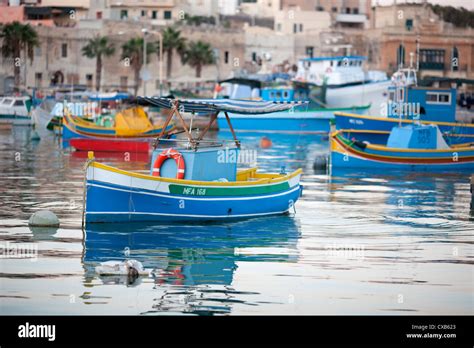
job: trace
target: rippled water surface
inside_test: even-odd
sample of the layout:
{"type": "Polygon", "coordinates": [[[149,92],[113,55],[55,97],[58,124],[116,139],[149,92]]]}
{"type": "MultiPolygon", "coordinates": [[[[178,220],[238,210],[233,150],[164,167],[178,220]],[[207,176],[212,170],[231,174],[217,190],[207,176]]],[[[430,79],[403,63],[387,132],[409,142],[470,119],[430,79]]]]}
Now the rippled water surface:
{"type": "MultiPolygon", "coordinates": [[[[260,135],[240,137],[247,149],[257,149],[259,168],[278,172],[283,164],[287,170],[303,167],[303,197],[296,203],[296,215],[270,217],[223,224],[123,225],[99,225],[83,232],[81,228],[84,154],[62,150],[51,135],[43,135],[40,141],[30,141],[30,129],[20,127],[0,133],[1,202],[0,219],[0,243],[9,250],[32,247],[34,258],[18,258],[12,255],[0,258],[0,312],[10,314],[389,314],[473,314],[473,241],[474,223],[469,211],[469,173],[442,174],[390,172],[336,172],[331,175],[313,170],[313,158],[327,152],[328,140],[318,136],[270,136],[273,146],[267,149],[259,149],[260,135]],[[124,259],[128,254],[153,272],[153,276],[136,278],[98,276],[94,269],[99,262],[124,259]],[[59,229],[29,228],[27,222],[32,213],[42,209],[53,210],[62,221],[59,229]]],[[[125,169],[148,170],[148,156],[132,156],[129,162],[121,154],[99,160],[125,169]]]]}

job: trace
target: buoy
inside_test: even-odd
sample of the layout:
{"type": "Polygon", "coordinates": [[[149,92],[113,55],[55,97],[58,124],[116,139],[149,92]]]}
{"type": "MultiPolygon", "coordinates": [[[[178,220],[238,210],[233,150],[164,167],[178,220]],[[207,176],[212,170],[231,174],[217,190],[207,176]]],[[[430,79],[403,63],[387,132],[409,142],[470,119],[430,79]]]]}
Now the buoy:
{"type": "Polygon", "coordinates": [[[29,222],[28,221],[29,226],[48,227],[59,227],[60,223],[58,217],[52,212],[48,210],[43,210],[41,211],[36,212],[30,217],[29,222]]]}
{"type": "Polygon", "coordinates": [[[272,145],[272,140],[265,136],[261,138],[260,145],[261,148],[270,148],[272,145]]]}
{"type": "Polygon", "coordinates": [[[326,170],[328,163],[328,156],[326,155],[318,155],[320,156],[316,156],[316,157],[313,164],[313,169],[316,170],[326,170]]]}

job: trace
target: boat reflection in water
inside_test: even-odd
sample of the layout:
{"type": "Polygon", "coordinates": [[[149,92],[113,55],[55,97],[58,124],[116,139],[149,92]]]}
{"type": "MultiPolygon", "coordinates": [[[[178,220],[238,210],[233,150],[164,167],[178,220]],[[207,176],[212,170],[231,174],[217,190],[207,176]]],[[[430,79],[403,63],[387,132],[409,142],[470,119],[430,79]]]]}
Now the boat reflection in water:
{"type": "Polygon", "coordinates": [[[415,172],[399,170],[393,170],[389,172],[383,169],[375,170],[356,169],[349,171],[342,169],[332,168],[330,190],[338,195],[332,199],[360,207],[353,210],[356,215],[360,209],[360,215],[364,215],[364,209],[370,208],[372,213],[378,214],[382,217],[385,224],[399,225],[403,228],[420,228],[431,234],[440,229],[461,230],[470,228],[467,221],[458,221],[463,213],[469,209],[469,197],[465,194],[469,181],[469,173],[461,171],[457,173],[435,173],[415,172]]]}
{"type": "Polygon", "coordinates": [[[163,312],[161,311],[201,314],[230,313],[232,304],[236,302],[235,294],[243,294],[232,289],[233,277],[239,262],[296,262],[298,257],[296,246],[300,233],[299,221],[290,216],[271,217],[259,218],[225,224],[169,224],[165,225],[137,224],[91,224],[86,227],[83,261],[85,272],[85,284],[91,286],[108,284],[138,287],[152,282],[154,292],[152,310],[145,313],[163,312]],[[146,269],[152,270],[150,277],[135,278],[128,276],[99,276],[94,269],[99,263],[112,260],[121,261],[132,259],[140,261],[146,269]]]}

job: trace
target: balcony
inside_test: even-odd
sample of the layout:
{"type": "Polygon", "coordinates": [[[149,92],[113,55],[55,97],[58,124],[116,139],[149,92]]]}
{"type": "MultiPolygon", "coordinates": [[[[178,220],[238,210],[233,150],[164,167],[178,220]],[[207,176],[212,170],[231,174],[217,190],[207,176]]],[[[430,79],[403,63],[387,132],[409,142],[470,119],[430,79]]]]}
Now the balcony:
{"type": "Polygon", "coordinates": [[[422,70],[443,70],[445,69],[445,65],[444,63],[436,62],[419,62],[419,69],[422,70]]]}
{"type": "Polygon", "coordinates": [[[337,14],[336,18],[336,22],[341,23],[350,23],[361,24],[365,23],[365,22],[367,18],[365,14],[337,14]]]}

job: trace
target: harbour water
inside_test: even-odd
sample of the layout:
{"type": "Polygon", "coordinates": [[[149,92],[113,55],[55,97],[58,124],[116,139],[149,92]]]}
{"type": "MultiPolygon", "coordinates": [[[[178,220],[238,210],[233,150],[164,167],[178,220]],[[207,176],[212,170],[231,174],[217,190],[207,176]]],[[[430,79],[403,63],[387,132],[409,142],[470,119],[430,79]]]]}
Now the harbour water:
{"type": "MultiPolygon", "coordinates": [[[[312,169],[314,157],[327,152],[328,140],[321,136],[270,136],[272,147],[261,149],[259,135],[245,135],[240,137],[248,150],[256,150],[259,168],[278,172],[284,164],[287,170],[303,167],[303,196],[296,204],[296,212],[286,216],[262,218],[230,223],[149,225],[97,225],[82,231],[81,226],[85,155],[61,149],[51,134],[38,141],[30,140],[30,128],[15,127],[10,131],[0,131],[0,180],[1,184],[0,243],[11,249],[32,248],[35,252],[24,258],[2,255],[0,262],[0,306],[2,314],[198,314],[202,315],[225,314],[473,314],[473,242],[474,222],[470,214],[469,173],[438,174],[391,172],[339,172],[330,174],[312,169]],[[93,268],[100,262],[128,258],[141,261],[146,268],[153,269],[154,277],[98,277],[93,268]],[[34,211],[49,209],[58,215],[62,226],[57,229],[28,228],[28,219],[34,211]]],[[[103,162],[131,170],[148,170],[148,157],[131,155],[129,159],[122,155],[100,158],[103,162]]]]}

